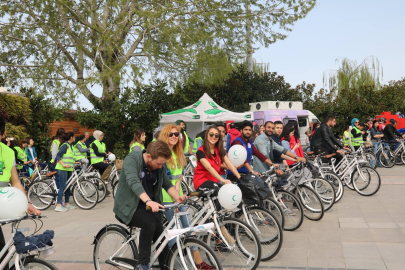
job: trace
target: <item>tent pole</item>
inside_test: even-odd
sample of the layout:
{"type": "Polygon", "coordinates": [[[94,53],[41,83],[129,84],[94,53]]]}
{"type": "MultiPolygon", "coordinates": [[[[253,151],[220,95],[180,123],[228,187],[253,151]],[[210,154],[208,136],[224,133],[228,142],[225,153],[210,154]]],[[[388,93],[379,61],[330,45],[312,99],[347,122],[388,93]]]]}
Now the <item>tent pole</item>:
{"type": "Polygon", "coordinates": [[[202,132],[204,129],[204,121],[202,121],[202,132]]]}

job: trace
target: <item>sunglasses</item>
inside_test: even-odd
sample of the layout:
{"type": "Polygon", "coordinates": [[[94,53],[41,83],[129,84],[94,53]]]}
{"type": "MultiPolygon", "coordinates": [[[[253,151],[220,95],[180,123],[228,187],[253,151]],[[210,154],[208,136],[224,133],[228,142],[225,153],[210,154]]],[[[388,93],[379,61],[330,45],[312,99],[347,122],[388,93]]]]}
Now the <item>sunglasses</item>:
{"type": "Polygon", "coordinates": [[[176,136],[174,137],[179,137],[180,133],[179,132],[171,133],[173,132],[169,133],[169,137],[176,136]]]}
{"type": "Polygon", "coordinates": [[[359,123],[359,121],[354,122],[357,123],[359,123]]]}
{"type": "Polygon", "coordinates": [[[213,134],[215,133],[209,133],[209,135],[211,138],[215,136],[215,138],[219,139],[217,138],[219,138],[219,134],[217,133],[213,134]]]}

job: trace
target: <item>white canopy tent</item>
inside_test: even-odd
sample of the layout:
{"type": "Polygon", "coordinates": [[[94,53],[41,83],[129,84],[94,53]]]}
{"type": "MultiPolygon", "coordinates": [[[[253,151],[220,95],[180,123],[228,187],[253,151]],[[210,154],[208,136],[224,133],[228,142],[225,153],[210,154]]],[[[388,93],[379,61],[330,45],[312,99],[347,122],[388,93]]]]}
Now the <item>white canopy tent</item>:
{"type": "Polygon", "coordinates": [[[253,112],[239,113],[232,112],[223,108],[216,103],[208,94],[204,93],[204,95],[195,103],[182,109],[166,113],[161,114],[160,126],[162,126],[167,123],[173,123],[180,119],[187,123],[187,133],[190,138],[194,139],[196,134],[205,129],[205,122],[219,122],[232,121],[239,122],[245,120],[253,120],[253,112]]]}

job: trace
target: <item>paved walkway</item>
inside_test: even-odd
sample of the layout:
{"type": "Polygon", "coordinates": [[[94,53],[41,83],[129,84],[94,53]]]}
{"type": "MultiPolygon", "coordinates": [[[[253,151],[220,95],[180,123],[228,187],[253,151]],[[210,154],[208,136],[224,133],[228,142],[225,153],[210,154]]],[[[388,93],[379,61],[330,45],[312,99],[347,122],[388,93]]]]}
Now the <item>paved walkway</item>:
{"type": "MultiPolygon", "coordinates": [[[[344,198],[329,211],[325,215],[321,221],[315,222],[304,219],[303,225],[297,230],[293,232],[284,232],[284,242],[280,252],[272,261],[260,263],[260,269],[379,269],[400,270],[405,269],[405,166],[397,166],[391,169],[378,169],[382,179],[382,185],[379,192],[371,197],[363,197],[352,191],[345,189],[344,198]]],[[[92,210],[86,211],[79,209],[70,211],[66,213],[60,213],[50,210],[42,212],[50,218],[44,220],[44,226],[41,232],[47,229],[53,229],[55,233],[54,246],[56,252],[47,258],[61,270],[76,269],[74,270],[94,269],[92,256],[93,250],[92,242],[97,232],[108,223],[116,223],[112,210],[114,199],[108,198],[92,210]]],[[[32,232],[34,228],[32,222],[26,221],[20,227],[30,227],[32,232]]],[[[4,230],[7,238],[9,234],[9,226],[5,226],[4,230]]]]}

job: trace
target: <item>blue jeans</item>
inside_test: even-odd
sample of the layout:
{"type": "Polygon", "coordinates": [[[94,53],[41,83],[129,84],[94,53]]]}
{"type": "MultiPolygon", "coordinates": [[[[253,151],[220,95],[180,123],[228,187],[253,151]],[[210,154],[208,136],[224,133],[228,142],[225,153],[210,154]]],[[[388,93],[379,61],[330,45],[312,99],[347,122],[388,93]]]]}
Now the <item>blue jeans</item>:
{"type": "MultiPolygon", "coordinates": [[[[180,216],[180,224],[181,228],[185,228],[189,227],[190,221],[191,221],[190,216],[189,214],[185,215],[180,216]]],[[[171,208],[170,210],[166,210],[164,213],[165,216],[169,223],[173,218],[174,216],[173,210],[171,208]]],[[[176,242],[176,238],[172,238],[174,239],[170,240],[168,245],[170,249],[176,242]]],[[[179,208],[180,212],[185,212],[188,210],[188,206],[182,206],[179,208]]],[[[165,205],[169,205],[174,203],[171,202],[166,202],[162,204],[165,205]]],[[[191,247],[190,249],[191,251],[195,251],[198,249],[195,247],[191,247]]]]}
{"type": "Polygon", "coordinates": [[[64,190],[66,187],[67,180],[71,177],[72,173],[71,171],[57,170],[59,175],[59,185],[58,190],[59,188],[57,199],[57,204],[61,204],[62,200],[63,194],[65,194],[65,203],[69,203],[69,199],[71,194],[70,187],[64,193],[64,190]]]}
{"type": "MultiPolygon", "coordinates": [[[[394,143],[396,143],[395,147],[393,151],[398,150],[396,149],[400,146],[400,142],[397,142],[397,141],[393,139],[389,142],[394,143]]],[[[385,147],[388,148],[389,147],[389,143],[384,143],[385,147]]]]}
{"type": "Polygon", "coordinates": [[[227,179],[227,175],[220,175],[223,179],[227,179]]]}
{"type": "Polygon", "coordinates": [[[373,152],[375,153],[376,157],[378,164],[377,162],[377,167],[382,167],[382,166],[379,160],[379,154],[377,152],[379,144],[379,142],[372,142],[374,147],[373,148],[373,152]]]}

